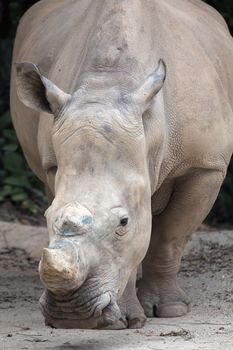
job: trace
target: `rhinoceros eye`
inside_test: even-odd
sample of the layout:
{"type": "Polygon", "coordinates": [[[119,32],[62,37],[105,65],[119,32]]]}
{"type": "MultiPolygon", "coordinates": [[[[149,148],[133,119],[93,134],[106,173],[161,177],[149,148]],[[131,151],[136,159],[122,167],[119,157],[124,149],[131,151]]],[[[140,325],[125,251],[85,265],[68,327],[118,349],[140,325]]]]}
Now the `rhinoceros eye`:
{"type": "Polygon", "coordinates": [[[121,219],[120,222],[120,226],[124,226],[123,227],[127,225],[128,223],[128,219],[129,218],[125,217],[121,219]]]}
{"type": "Polygon", "coordinates": [[[113,215],[114,216],[112,216],[114,224],[116,225],[115,232],[116,234],[120,236],[124,236],[128,231],[128,227],[129,219],[127,210],[125,208],[118,206],[110,209],[113,215]]]}
{"type": "Polygon", "coordinates": [[[124,236],[128,231],[127,227],[128,221],[128,217],[123,217],[120,221],[120,222],[115,232],[116,232],[116,234],[120,236],[124,236]]]}

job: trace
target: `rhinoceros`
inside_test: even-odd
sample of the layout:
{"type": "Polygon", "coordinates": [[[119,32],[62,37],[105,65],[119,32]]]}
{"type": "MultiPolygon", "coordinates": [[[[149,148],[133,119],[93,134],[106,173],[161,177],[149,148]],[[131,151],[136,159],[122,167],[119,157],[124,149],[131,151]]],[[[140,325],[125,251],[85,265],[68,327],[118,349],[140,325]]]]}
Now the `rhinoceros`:
{"type": "Polygon", "coordinates": [[[186,314],[190,309],[190,300],[177,283],[177,274],[186,241],[207,215],[215,201],[224,178],[233,150],[233,42],[224,20],[215,10],[199,0],[63,0],[49,1],[43,0],[34,5],[23,17],[18,28],[14,49],[11,86],[11,108],[14,126],[27,161],[32,170],[44,184],[49,202],[46,216],[50,245],[43,250],[39,268],[40,278],[45,287],[40,304],[47,325],[59,328],[138,328],[143,326],[147,317],[174,317],[186,314]],[[136,273],[142,262],[142,275],[136,286],[136,273]]]}

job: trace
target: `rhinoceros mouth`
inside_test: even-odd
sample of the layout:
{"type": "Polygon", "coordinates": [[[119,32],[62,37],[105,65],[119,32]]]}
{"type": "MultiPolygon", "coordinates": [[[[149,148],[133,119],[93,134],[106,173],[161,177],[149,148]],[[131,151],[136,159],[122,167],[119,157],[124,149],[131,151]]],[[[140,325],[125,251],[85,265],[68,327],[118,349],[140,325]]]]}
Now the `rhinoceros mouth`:
{"type": "Polygon", "coordinates": [[[39,300],[41,311],[45,318],[45,324],[54,328],[73,328],[86,329],[103,328],[113,324],[122,316],[119,308],[111,291],[104,292],[82,303],[78,302],[74,295],[74,294],[64,297],[58,297],[46,289],[39,300]]]}

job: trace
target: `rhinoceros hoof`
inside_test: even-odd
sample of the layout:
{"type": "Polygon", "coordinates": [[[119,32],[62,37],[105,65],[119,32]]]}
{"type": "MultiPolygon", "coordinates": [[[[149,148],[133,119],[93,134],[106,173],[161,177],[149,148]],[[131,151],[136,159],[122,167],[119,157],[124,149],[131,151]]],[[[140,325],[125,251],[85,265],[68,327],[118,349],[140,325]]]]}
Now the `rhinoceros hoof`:
{"type": "Polygon", "coordinates": [[[140,287],[138,291],[138,297],[140,301],[145,313],[147,317],[162,317],[166,318],[171,317],[177,317],[182,316],[189,312],[191,308],[190,300],[186,294],[181,288],[177,287],[173,290],[169,289],[167,291],[164,289],[154,288],[150,290],[144,287],[140,287]]]}
{"type": "Polygon", "coordinates": [[[146,321],[146,317],[143,311],[143,314],[133,315],[126,315],[122,317],[121,321],[125,324],[125,328],[133,329],[137,329],[141,328],[145,325],[146,321]]]}
{"type": "Polygon", "coordinates": [[[120,309],[122,313],[121,317],[117,322],[112,325],[105,328],[106,329],[127,329],[125,328],[133,329],[137,329],[141,328],[145,325],[146,321],[146,317],[144,312],[143,309],[138,301],[134,301],[125,306],[120,305],[120,309]]]}
{"type": "Polygon", "coordinates": [[[143,315],[139,315],[133,318],[131,318],[128,316],[124,316],[114,324],[110,326],[104,328],[104,329],[119,330],[128,328],[131,329],[137,329],[141,328],[145,325],[146,321],[146,317],[144,313],[143,315]]]}

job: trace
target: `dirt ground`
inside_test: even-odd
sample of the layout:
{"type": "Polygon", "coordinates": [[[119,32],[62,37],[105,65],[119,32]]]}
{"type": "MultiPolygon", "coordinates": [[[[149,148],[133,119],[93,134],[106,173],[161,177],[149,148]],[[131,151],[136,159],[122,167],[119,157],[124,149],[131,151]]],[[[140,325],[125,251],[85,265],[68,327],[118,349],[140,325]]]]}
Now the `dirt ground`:
{"type": "Polygon", "coordinates": [[[137,330],[108,331],[80,330],[58,330],[45,327],[38,306],[38,301],[43,289],[38,276],[38,261],[42,247],[46,245],[47,239],[45,228],[0,222],[0,350],[40,349],[67,350],[103,350],[108,349],[147,350],[174,350],[178,349],[193,350],[201,349],[206,350],[233,350],[233,231],[196,233],[188,244],[185,253],[179,277],[182,286],[192,298],[193,302],[192,312],[182,318],[164,319],[148,319],[147,325],[143,329],[137,330]]]}

